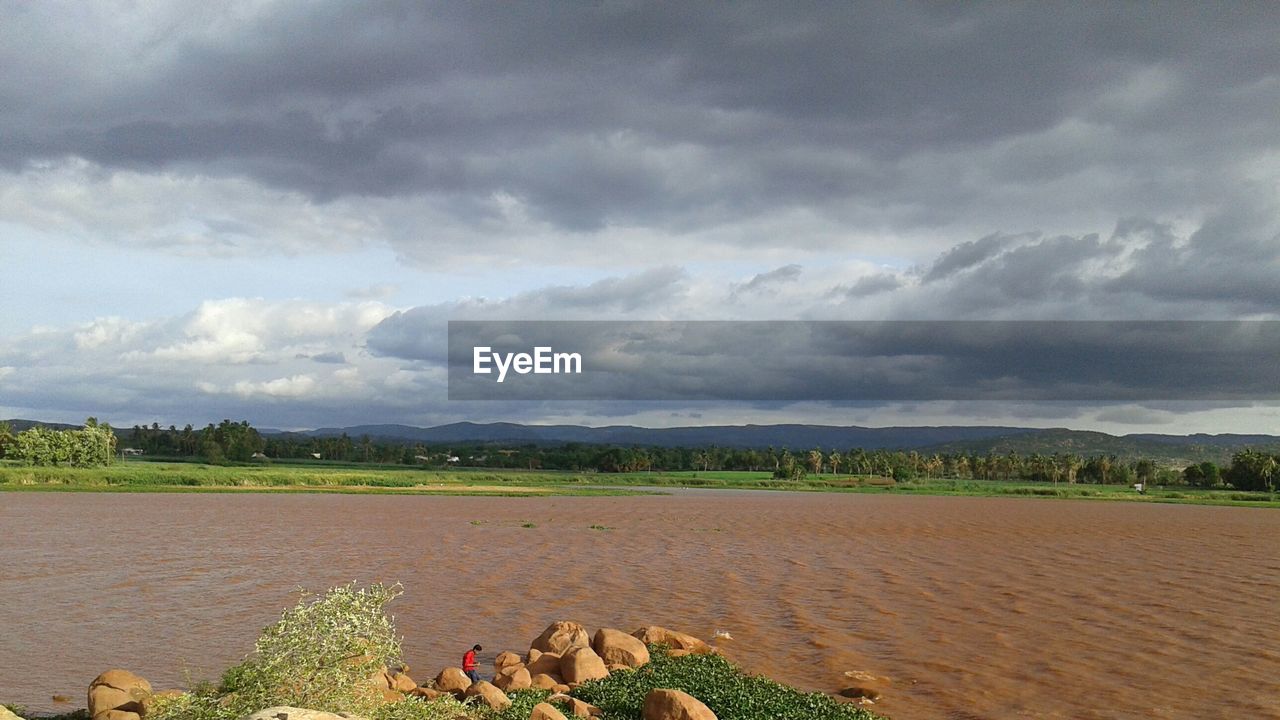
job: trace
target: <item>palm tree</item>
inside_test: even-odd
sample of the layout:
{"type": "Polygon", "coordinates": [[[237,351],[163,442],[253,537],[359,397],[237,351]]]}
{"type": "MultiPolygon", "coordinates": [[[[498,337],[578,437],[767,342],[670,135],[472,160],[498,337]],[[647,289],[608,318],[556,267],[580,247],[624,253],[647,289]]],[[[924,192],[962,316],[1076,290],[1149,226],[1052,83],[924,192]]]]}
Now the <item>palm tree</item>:
{"type": "Polygon", "coordinates": [[[808,454],[808,461],[813,473],[816,474],[820,474],[823,466],[824,457],[822,452],[818,449],[813,449],[808,454]]]}

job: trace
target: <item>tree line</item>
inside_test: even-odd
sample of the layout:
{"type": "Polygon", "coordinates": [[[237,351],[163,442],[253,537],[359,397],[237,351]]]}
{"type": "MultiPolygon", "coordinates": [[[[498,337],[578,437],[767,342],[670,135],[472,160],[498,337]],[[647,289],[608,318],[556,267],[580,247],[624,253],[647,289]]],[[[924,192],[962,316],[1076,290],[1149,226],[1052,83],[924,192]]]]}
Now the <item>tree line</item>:
{"type": "Polygon", "coordinates": [[[1111,455],[1084,456],[1070,453],[923,453],[916,451],[853,448],[847,451],[814,449],[794,451],[788,448],[660,447],[601,446],[582,443],[503,445],[489,443],[429,444],[342,435],[321,437],[286,433],[265,438],[246,421],[227,420],[201,428],[151,425],[116,431],[90,417],[82,430],[58,431],[36,428],[14,435],[0,423],[0,456],[30,464],[104,464],[118,446],[153,457],[192,458],[215,464],[294,459],[436,467],[471,467],[613,473],[658,471],[764,471],[782,479],[798,480],[808,476],[834,475],[877,476],[905,482],[917,478],[1018,481],[1061,483],[1186,485],[1207,488],[1226,486],[1241,490],[1274,491],[1280,476],[1280,456],[1256,450],[1239,451],[1225,468],[1211,462],[1196,463],[1179,470],[1160,466],[1148,458],[1126,459],[1111,455]]]}
{"type": "Polygon", "coordinates": [[[96,418],[89,417],[81,429],[57,430],[36,426],[15,434],[8,423],[0,423],[0,457],[28,465],[39,465],[85,467],[109,465],[115,457],[116,438],[109,424],[99,424],[96,418]]]}

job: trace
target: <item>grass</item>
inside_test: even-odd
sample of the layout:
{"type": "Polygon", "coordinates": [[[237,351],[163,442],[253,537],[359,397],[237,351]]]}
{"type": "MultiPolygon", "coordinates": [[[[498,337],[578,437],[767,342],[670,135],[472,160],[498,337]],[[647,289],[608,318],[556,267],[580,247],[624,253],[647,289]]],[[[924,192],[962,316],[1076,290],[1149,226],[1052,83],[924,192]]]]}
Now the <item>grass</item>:
{"type": "Polygon", "coordinates": [[[426,470],[395,466],[366,466],[318,461],[297,461],[246,466],[214,466],[188,462],[163,462],[126,460],[104,468],[37,467],[0,463],[0,490],[50,490],[106,492],[192,492],[367,493],[506,496],[553,495],[614,495],[652,492],[649,488],[703,488],[997,497],[1032,497],[1280,508],[1280,496],[1267,493],[1183,487],[1155,488],[1141,496],[1128,486],[941,479],[922,479],[898,483],[889,478],[845,475],[811,475],[799,481],[776,480],[769,472],[715,471],[600,473],[468,469],[426,470]]]}

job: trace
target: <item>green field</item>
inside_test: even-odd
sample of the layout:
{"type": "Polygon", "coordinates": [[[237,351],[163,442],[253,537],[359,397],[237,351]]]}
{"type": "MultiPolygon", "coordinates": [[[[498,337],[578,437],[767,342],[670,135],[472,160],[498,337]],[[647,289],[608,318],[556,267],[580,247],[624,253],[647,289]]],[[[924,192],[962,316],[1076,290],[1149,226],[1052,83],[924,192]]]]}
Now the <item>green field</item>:
{"type": "Polygon", "coordinates": [[[598,473],[470,469],[424,470],[395,465],[378,466],[348,463],[300,462],[237,466],[217,466],[186,462],[124,461],[102,468],[39,467],[0,464],[0,490],[20,491],[213,492],[316,492],[496,495],[500,496],[621,494],[675,488],[707,488],[935,495],[1031,497],[1271,507],[1280,507],[1280,496],[1265,493],[1183,487],[1153,488],[1141,496],[1129,486],[934,479],[895,482],[889,478],[841,475],[810,475],[799,481],[778,480],[767,472],[717,471],[598,473]]]}

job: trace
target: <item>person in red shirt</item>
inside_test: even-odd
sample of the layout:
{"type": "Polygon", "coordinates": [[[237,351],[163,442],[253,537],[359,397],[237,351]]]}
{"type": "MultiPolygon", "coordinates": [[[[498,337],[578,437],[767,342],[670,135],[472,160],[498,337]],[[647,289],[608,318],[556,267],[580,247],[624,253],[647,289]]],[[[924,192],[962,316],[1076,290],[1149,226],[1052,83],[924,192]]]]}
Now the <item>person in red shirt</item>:
{"type": "Polygon", "coordinates": [[[476,653],[483,650],[480,644],[475,644],[473,648],[464,654],[462,664],[464,673],[469,677],[472,682],[479,682],[480,678],[478,674],[478,663],[476,657],[476,653]]]}

